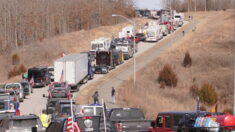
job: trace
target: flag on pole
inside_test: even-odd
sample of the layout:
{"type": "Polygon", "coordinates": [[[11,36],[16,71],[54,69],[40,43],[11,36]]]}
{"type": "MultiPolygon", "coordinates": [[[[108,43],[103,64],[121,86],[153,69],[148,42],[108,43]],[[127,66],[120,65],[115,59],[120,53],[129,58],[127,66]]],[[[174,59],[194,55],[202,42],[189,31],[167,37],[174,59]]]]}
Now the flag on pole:
{"type": "Polygon", "coordinates": [[[72,117],[68,117],[67,128],[66,127],[66,132],[82,132],[82,130],[79,125],[78,123],[73,121],[72,117]]]}
{"type": "Polygon", "coordinates": [[[103,112],[103,116],[104,122],[105,132],[107,131],[106,122],[106,105],[103,99],[102,100],[103,112]]]}
{"type": "Polygon", "coordinates": [[[62,69],[61,77],[60,78],[60,82],[64,82],[64,71],[62,69]]]}
{"type": "Polygon", "coordinates": [[[16,106],[15,115],[18,116],[20,116],[20,103],[18,102],[17,101],[16,106]]]}
{"type": "Polygon", "coordinates": [[[34,86],[34,77],[32,76],[30,80],[30,83],[33,88],[34,86]]]}

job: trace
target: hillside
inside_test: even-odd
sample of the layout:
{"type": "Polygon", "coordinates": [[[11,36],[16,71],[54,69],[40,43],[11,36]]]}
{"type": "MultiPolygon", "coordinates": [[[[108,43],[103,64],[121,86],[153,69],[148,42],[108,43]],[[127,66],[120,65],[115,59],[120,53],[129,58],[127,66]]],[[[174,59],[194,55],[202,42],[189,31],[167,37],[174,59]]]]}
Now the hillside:
{"type": "MultiPolygon", "coordinates": [[[[59,58],[61,53],[77,53],[90,50],[90,41],[96,39],[100,37],[108,37],[110,38],[114,36],[117,36],[118,32],[124,27],[130,24],[128,23],[122,23],[112,26],[104,26],[96,28],[89,30],[83,30],[75,32],[65,34],[36,42],[32,42],[32,44],[22,46],[17,49],[12,51],[5,55],[0,55],[0,61],[1,59],[0,68],[0,82],[2,83],[14,81],[18,80],[22,77],[21,76],[13,77],[15,78],[8,79],[8,73],[15,67],[19,67],[20,64],[22,64],[27,68],[34,66],[48,66],[53,65],[53,61],[58,58],[59,58]],[[12,57],[15,53],[18,57],[19,55],[20,60],[19,64],[15,65],[12,64],[12,57]]],[[[142,24],[148,21],[148,19],[136,18],[135,20],[138,24],[142,24]]]]}
{"type": "MultiPolygon", "coordinates": [[[[190,87],[194,84],[200,86],[204,83],[209,83],[215,88],[218,95],[218,101],[219,111],[222,111],[227,108],[231,108],[233,101],[233,75],[234,63],[233,59],[234,55],[235,33],[234,27],[235,19],[235,13],[233,9],[229,11],[214,11],[205,13],[201,12],[197,13],[196,19],[201,22],[197,26],[196,32],[188,33],[182,40],[178,41],[168,50],[162,54],[151,63],[137,73],[135,89],[132,88],[132,78],[122,84],[118,91],[118,95],[119,103],[126,107],[138,107],[143,108],[148,117],[151,118],[155,117],[158,112],[165,111],[188,110],[196,110],[196,101],[190,93],[190,87]],[[161,88],[157,80],[158,78],[159,72],[165,64],[169,64],[172,67],[178,78],[178,83],[175,88],[169,87],[161,88]],[[189,68],[184,68],[182,64],[184,56],[187,51],[190,53],[192,60],[192,66],[189,68]]],[[[213,106],[204,105],[209,111],[213,106]]]]}

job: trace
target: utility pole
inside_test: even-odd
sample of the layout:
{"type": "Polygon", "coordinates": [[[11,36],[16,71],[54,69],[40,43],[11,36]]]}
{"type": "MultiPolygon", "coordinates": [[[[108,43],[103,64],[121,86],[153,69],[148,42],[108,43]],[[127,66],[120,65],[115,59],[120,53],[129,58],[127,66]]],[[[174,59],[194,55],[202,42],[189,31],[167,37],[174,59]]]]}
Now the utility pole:
{"type": "MultiPolygon", "coordinates": [[[[235,42],[234,44],[234,49],[233,53],[234,59],[234,77],[233,75],[234,79],[234,99],[232,100],[234,100],[233,104],[234,102],[233,109],[233,114],[235,117],[235,42]]],[[[234,25],[234,33],[235,31],[235,24],[234,25]]],[[[234,22],[235,23],[235,19],[234,22]]],[[[235,38],[235,35],[234,36],[235,38]]]]}
{"type": "Polygon", "coordinates": [[[207,0],[205,0],[205,13],[207,10],[207,0]]]}

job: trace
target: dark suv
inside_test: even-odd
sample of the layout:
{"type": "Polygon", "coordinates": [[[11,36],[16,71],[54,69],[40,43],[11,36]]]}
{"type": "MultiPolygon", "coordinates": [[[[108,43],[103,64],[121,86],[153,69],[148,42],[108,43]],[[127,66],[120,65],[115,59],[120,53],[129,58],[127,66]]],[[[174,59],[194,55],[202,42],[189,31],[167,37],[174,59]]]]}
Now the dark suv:
{"type": "Polygon", "coordinates": [[[34,67],[29,69],[28,70],[28,81],[30,81],[33,77],[34,83],[34,87],[44,87],[49,84],[51,83],[50,76],[49,72],[47,67],[34,67]]]}

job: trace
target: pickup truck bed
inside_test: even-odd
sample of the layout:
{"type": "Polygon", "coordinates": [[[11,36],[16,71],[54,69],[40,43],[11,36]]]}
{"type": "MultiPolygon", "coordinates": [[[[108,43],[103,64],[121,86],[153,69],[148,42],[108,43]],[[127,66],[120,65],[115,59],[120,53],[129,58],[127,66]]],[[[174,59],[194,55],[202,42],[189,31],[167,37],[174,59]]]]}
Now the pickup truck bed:
{"type": "Polygon", "coordinates": [[[112,123],[112,127],[113,127],[115,131],[122,132],[120,131],[131,132],[147,132],[147,131],[150,126],[150,122],[151,124],[152,120],[146,120],[143,113],[141,109],[133,108],[114,108],[113,110],[112,108],[109,114],[109,117],[112,123]]]}

